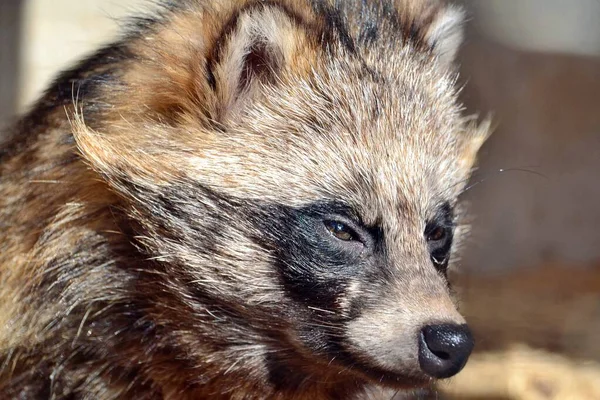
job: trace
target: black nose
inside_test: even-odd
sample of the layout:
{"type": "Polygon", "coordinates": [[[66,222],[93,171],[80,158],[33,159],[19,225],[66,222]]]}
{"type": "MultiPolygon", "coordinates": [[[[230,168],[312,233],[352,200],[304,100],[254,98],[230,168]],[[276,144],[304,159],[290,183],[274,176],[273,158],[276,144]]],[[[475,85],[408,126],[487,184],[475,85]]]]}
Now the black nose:
{"type": "Polygon", "coordinates": [[[454,375],[460,371],[464,366],[474,346],[474,341],[467,325],[441,324],[425,326],[421,331],[419,347],[419,362],[422,370],[427,374],[436,378],[446,378],[454,375]]]}

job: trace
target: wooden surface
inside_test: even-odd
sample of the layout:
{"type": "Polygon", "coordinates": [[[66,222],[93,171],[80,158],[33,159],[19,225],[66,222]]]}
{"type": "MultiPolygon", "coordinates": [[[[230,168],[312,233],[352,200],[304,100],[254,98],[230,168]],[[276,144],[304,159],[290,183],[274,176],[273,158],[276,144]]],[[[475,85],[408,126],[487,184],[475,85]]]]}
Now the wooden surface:
{"type": "Polygon", "coordinates": [[[600,344],[598,340],[600,329],[600,263],[583,268],[579,266],[545,266],[537,268],[517,270],[497,275],[464,275],[454,278],[458,284],[462,305],[461,309],[473,331],[476,341],[475,352],[462,372],[440,387],[441,399],[468,400],[573,400],[600,399],[600,344]]]}

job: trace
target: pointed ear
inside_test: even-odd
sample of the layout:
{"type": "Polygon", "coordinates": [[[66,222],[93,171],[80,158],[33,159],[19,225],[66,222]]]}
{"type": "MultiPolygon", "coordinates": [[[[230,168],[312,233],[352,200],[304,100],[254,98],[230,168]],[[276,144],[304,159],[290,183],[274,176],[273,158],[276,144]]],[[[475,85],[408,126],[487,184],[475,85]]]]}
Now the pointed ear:
{"type": "Polygon", "coordinates": [[[209,67],[211,82],[217,96],[218,114],[221,120],[235,113],[243,106],[245,100],[249,98],[263,85],[275,82],[290,65],[300,43],[302,32],[285,12],[277,8],[266,5],[259,5],[243,12],[235,18],[230,27],[216,43],[215,57],[209,67]]]}
{"type": "Polygon", "coordinates": [[[455,6],[448,6],[439,10],[434,17],[426,32],[425,39],[434,52],[437,56],[441,64],[448,67],[454,62],[458,51],[463,40],[463,31],[464,13],[462,9],[455,6]]]}
{"type": "Polygon", "coordinates": [[[474,116],[473,119],[467,123],[467,128],[462,140],[460,159],[460,167],[466,174],[470,174],[476,162],[478,152],[482,146],[492,133],[491,121],[492,121],[491,117],[488,117],[480,123],[478,125],[474,116]]]}

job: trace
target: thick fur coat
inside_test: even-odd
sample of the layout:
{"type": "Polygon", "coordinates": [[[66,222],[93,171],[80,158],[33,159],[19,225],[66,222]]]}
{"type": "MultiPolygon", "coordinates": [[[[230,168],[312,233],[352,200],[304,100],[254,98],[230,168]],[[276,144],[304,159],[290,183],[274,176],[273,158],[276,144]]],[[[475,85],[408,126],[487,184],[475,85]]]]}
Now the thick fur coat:
{"type": "Polygon", "coordinates": [[[445,273],[461,233],[458,201],[487,132],[460,114],[452,62],[461,38],[459,9],[435,1],[375,0],[185,0],[169,2],[152,16],[135,19],[121,40],[104,48],[57,78],[30,112],[9,129],[10,139],[0,147],[0,398],[49,399],[347,398],[426,386],[435,381],[420,370],[418,359],[418,330],[431,322],[464,323],[452,300],[445,273]]]}

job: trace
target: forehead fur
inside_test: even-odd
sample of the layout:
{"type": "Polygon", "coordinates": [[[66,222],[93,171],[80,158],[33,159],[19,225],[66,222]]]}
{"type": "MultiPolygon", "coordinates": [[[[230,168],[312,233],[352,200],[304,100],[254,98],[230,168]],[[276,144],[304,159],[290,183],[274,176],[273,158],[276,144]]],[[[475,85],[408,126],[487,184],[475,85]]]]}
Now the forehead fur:
{"type": "Polygon", "coordinates": [[[186,12],[171,18],[169,12],[128,50],[142,57],[105,93],[112,117],[103,116],[101,124],[86,123],[83,113],[75,122],[77,145],[93,166],[107,176],[121,175],[145,185],[161,185],[174,179],[188,179],[237,197],[252,198],[295,205],[325,199],[344,200],[357,206],[368,204],[395,207],[419,204],[425,208],[455,196],[471,167],[478,145],[467,146],[478,133],[463,123],[457,106],[453,74],[435,46],[446,48],[442,35],[451,36],[459,21],[457,11],[435,2],[291,1],[260,2],[183,2],[186,12]]]}
{"type": "Polygon", "coordinates": [[[213,143],[190,160],[190,169],[197,178],[231,194],[288,203],[313,201],[333,197],[354,200],[360,195],[374,197],[359,201],[408,197],[408,192],[420,196],[452,196],[447,190],[464,176],[458,164],[463,126],[453,101],[452,80],[421,63],[399,55],[382,63],[376,59],[372,69],[348,59],[332,61],[318,66],[310,76],[300,79],[292,77],[276,88],[266,90],[236,121],[232,121],[229,130],[218,135],[213,143]]]}

